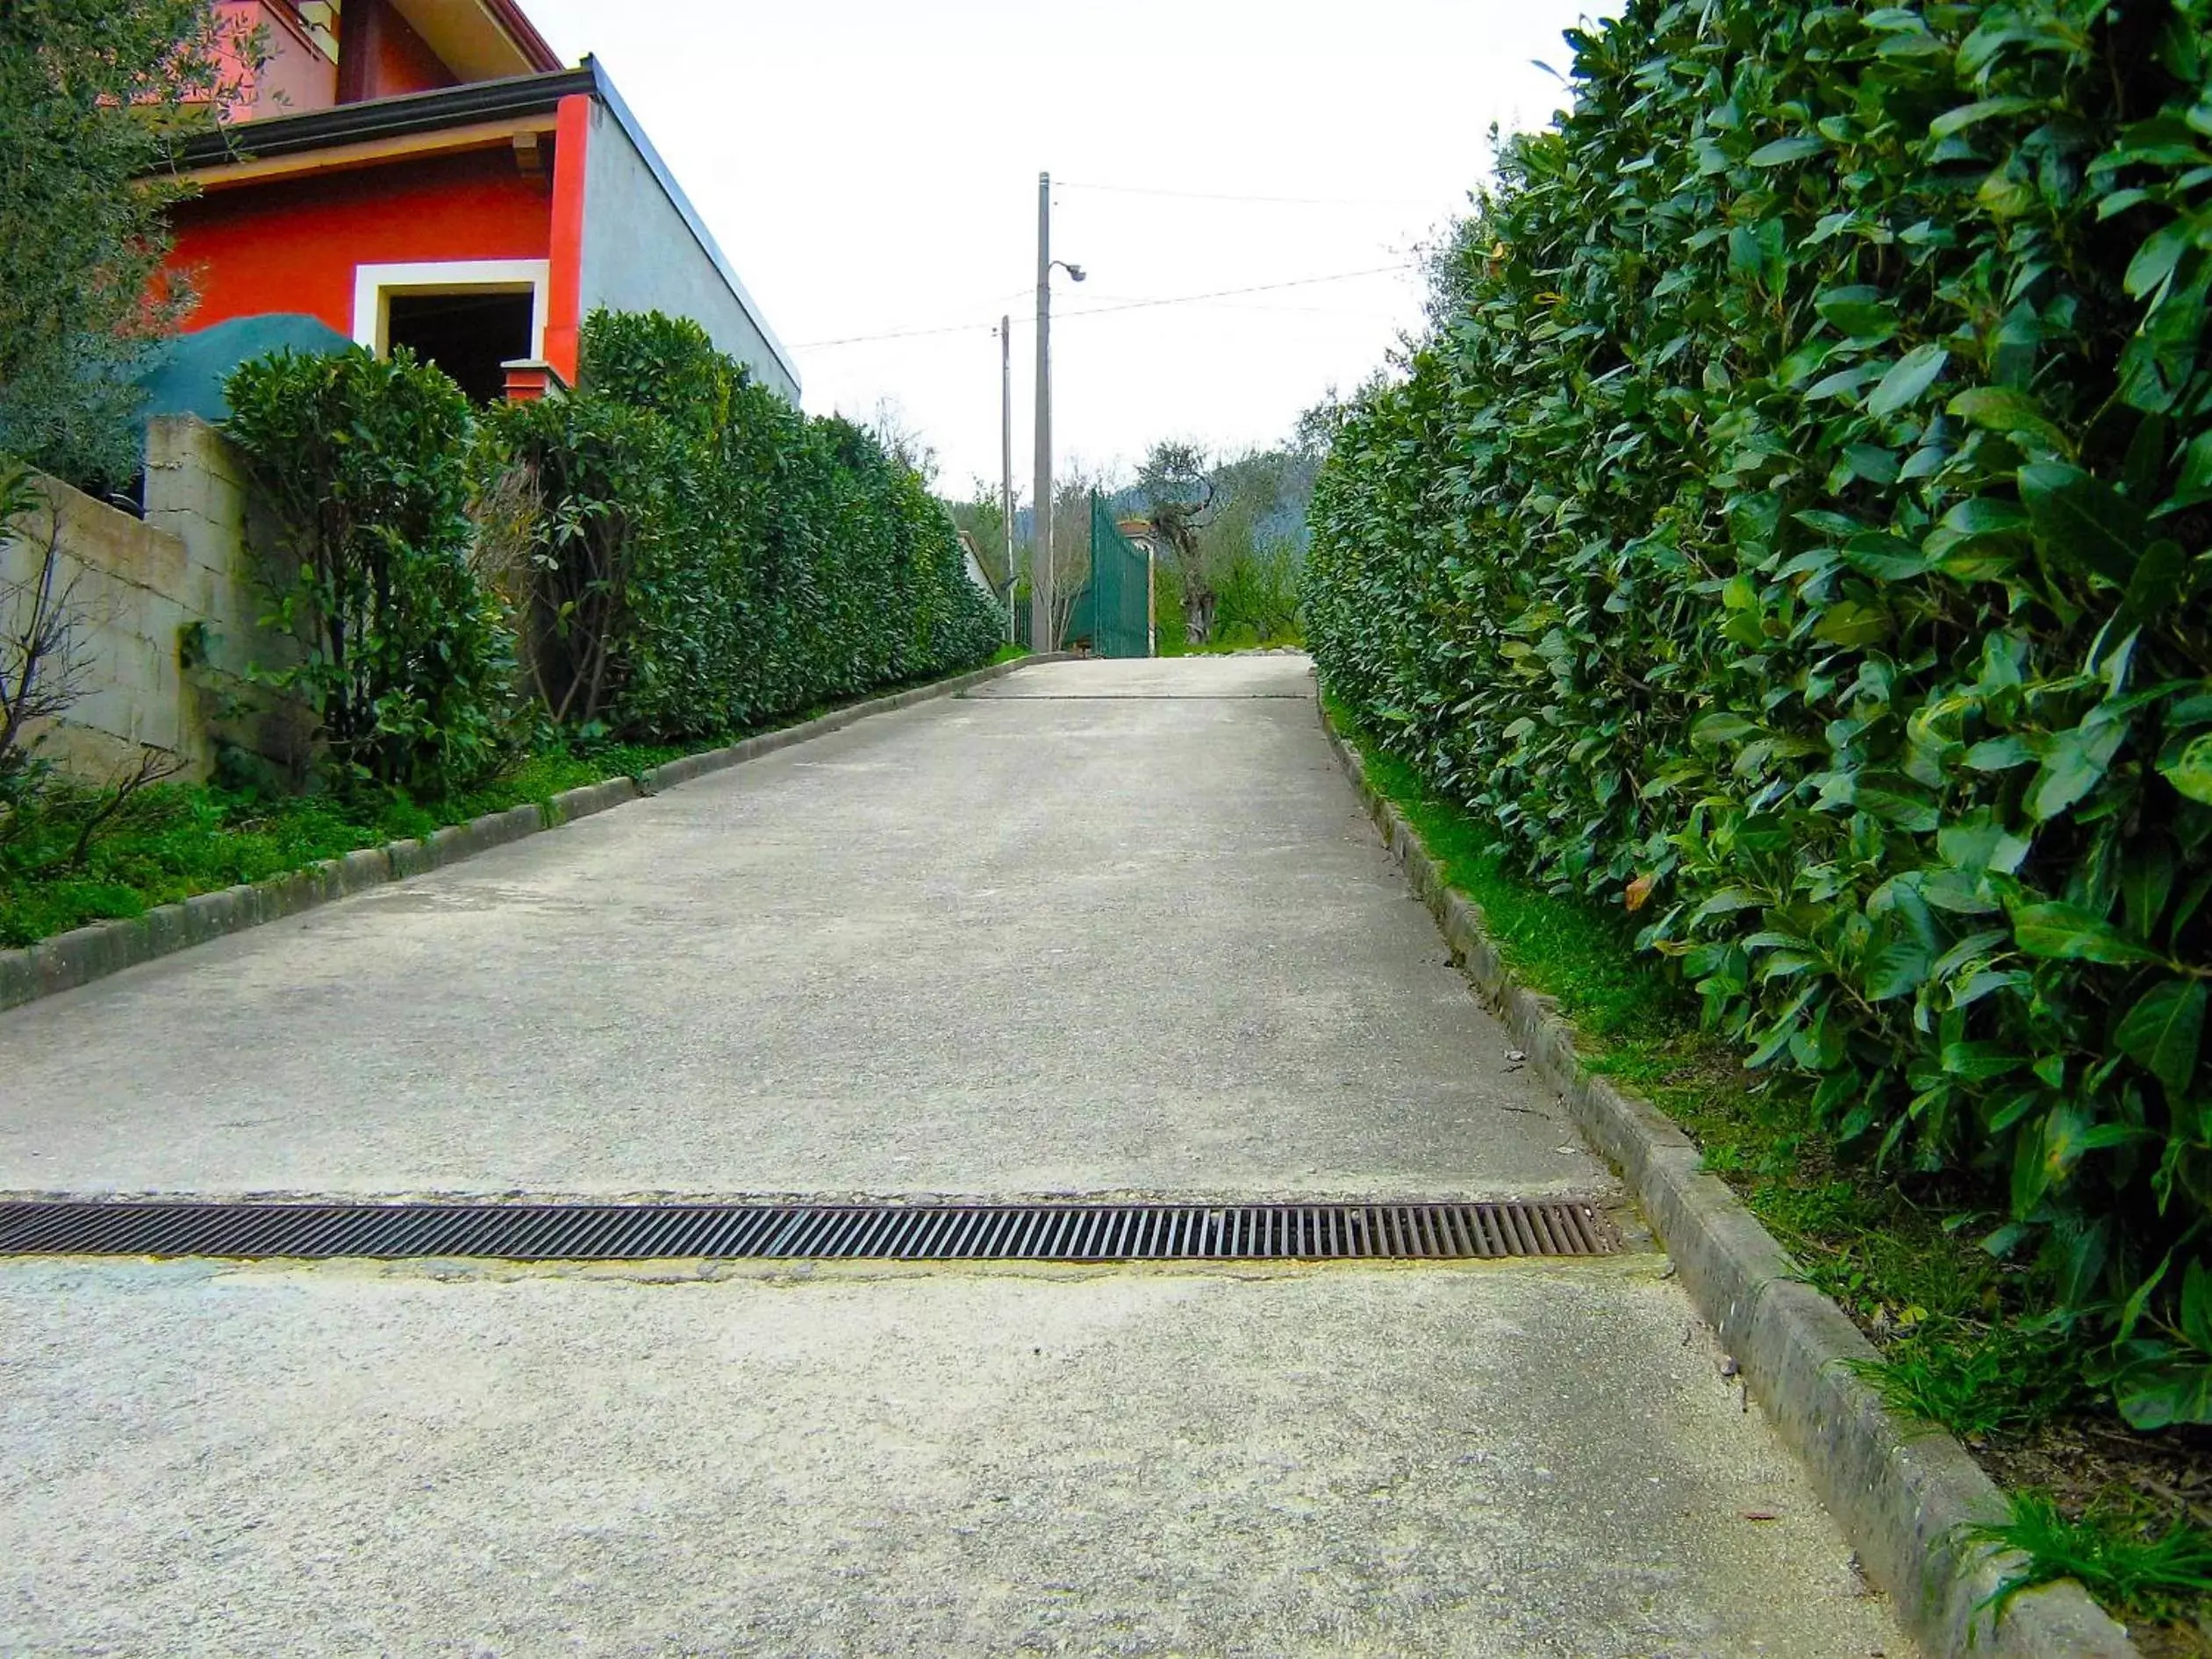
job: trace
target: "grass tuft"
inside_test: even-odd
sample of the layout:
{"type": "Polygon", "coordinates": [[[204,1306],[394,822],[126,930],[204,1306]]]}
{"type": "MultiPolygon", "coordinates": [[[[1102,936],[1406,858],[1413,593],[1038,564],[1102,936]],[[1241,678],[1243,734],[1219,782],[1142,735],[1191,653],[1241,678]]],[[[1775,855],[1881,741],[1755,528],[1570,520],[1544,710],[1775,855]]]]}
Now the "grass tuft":
{"type": "Polygon", "coordinates": [[[1997,1614],[2020,1592],[2071,1577],[2115,1614],[2130,1620],[2160,1621],[2182,1616],[2191,1602],[2212,1594],[2212,1534],[2180,1521],[2161,1525],[2137,1507],[2116,1504],[2093,1508],[2079,1518],[2069,1519],[2048,1494],[2029,1490],[2012,1495],[2007,1520],[1971,1526],[1964,1533],[1968,1539],[2019,1552],[2024,1560],[2017,1571],[2008,1576],[1983,1605],[1997,1614]]]}
{"type": "Polygon", "coordinates": [[[2081,1402],[2082,1391],[2058,1334],[1936,1317],[1915,1320],[1877,1360],[1853,1363],[1851,1370],[1875,1389],[1890,1408],[1976,1444],[1999,1434],[2023,1433],[2043,1425],[2081,1402]]]}

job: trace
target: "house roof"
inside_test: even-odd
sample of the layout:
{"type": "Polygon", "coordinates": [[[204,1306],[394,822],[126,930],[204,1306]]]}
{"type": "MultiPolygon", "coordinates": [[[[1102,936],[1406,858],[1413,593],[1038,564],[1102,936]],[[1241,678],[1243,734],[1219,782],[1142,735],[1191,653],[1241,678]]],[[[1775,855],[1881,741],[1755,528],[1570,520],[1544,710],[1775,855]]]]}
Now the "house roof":
{"type": "Polygon", "coordinates": [[[563,63],[514,0],[469,0],[458,6],[448,0],[392,0],[393,7],[438,57],[462,80],[526,72],[545,72],[560,69],[563,63]]]}
{"type": "Polygon", "coordinates": [[[170,161],[181,171],[218,170],[234,163],[533,115],[551,115],[565,95],[598,92],[605,78],[589,57],[578,68],[510,76],[427,91],[345,104],[292,115],[266,117],[230,127],[191,133],[171,149],[170,161]]]}
{"type": "Polygon", "coordinates": [[[519,125],[549,125],[562,98],[582,93],[597,98],[614,117],[705,254],[717,269],[795,385],[800,380],[796,364],[597,59],[587,55],[579,67],[348,104],[191,134],[172,147],[168,162],[177,171],[192,173],[204,189],[221,189],[227,181],[243,184],[270,175],[282,157],[309,159],[343,151],[363,164],[395,159],[414,148],[404,141],[419,138],[425,151],[445,147],[439,139],[505,141],[498,135],[519,125]]]}

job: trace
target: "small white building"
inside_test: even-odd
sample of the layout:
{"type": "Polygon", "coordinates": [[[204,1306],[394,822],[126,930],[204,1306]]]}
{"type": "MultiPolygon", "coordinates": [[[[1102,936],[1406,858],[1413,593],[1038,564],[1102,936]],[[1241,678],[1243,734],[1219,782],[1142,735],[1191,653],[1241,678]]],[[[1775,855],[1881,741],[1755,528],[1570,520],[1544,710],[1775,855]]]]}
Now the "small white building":
{"type": "Polygon", "coordinates": [[[963,551],[967,576],[988,596],[997,598],[999,591],[980,560],[974,542],[967,530],[956,531],[963,551]]]}

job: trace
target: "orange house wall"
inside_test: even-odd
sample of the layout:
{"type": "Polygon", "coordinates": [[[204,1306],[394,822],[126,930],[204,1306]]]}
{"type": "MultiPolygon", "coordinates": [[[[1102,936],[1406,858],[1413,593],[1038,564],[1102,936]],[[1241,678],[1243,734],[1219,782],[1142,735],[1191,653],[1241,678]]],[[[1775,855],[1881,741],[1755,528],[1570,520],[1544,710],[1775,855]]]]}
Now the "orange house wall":
{"type": "Polygon", "coordinates": [[[215,191],[179,203],[171,211],[175,237],[168,267],[189,274],[199,301],[183,326],[195,330],[244,315],[304,311],[350,337],[356,264],[455,260],[545,259],[550,251],[552,208],[548,183],[519,175],[511,152],[502,149],[215,191]]]}

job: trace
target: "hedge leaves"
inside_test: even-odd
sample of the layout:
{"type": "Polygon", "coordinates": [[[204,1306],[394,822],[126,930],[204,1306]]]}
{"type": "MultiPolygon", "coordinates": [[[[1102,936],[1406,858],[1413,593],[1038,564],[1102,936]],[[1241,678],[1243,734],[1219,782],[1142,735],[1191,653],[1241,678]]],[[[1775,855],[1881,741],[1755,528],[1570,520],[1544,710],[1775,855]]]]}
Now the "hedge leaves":
{"type": "Polygon", "coordinates": [[[838,418],[807,418],[713,347],[698,324],[655,313],[597,312],[583,325],[582,387],[571,398],[496,411],[490,425],[512,463],[522,466],[539,493],[526,658],[563,693],[548,697],[565,718],[662,741],[727,731],[890,683],[976,667],[1001,640],[1001,617],[991,597],[968,577],[951,519],[921,480],[864,430],[838,418]]]}
{"type": "Polygon", "coordinates": [[[1762,0],[1630,1],[1620,20],[1575,35],[1574,107],[1556,130],[1510,141],[1489,194],[1435,267],[1431,336],[1344,421],[1314,497],[1306,621],[1325,676],[1386,741],[1492,824],[1514,860],[1558,887],[1635,901],[1649,947],[1675,958],[1720,1030],[1776,1085],[1807,1091],[1841,1143],[1961,1207],[2010,1212],[1992,1248],[2032,1240],[2058,1307],[2108,1330],[2115,1394],[2143,1424],[2212,1415],[2212,1343],[2194,1338],[2176,1299],[2212,1255],[2212,1100],[2201,1042],[2212,947],[2212,366],[2203,341],[2212,247],[2212,0],[2043,0],[1871,9],[1762,0]]]}
{"type": "Polygon", "coordinates": [[[999,644],[1001,613],[968,575],[949,517],[913,471],[848,421],[807,418],[715,348],[698,324],[655,313],[601,312],[586,319],[582,387],[573,394],[476,411],[446,374],[399,349],[387,363],[358,347],[330,357],[275,356],[240,366],[228,379],[229,435],[243,450],[279,527],[269,582],[272,624],[298,637],[300,659],[268,673],[306,695],[324,754],[342,774],[434,794],[473,783],[509,755],[519,730],[539,720],[583,733],[669,742],[726,733],[891,684],[981,665],[999,644]]]}

